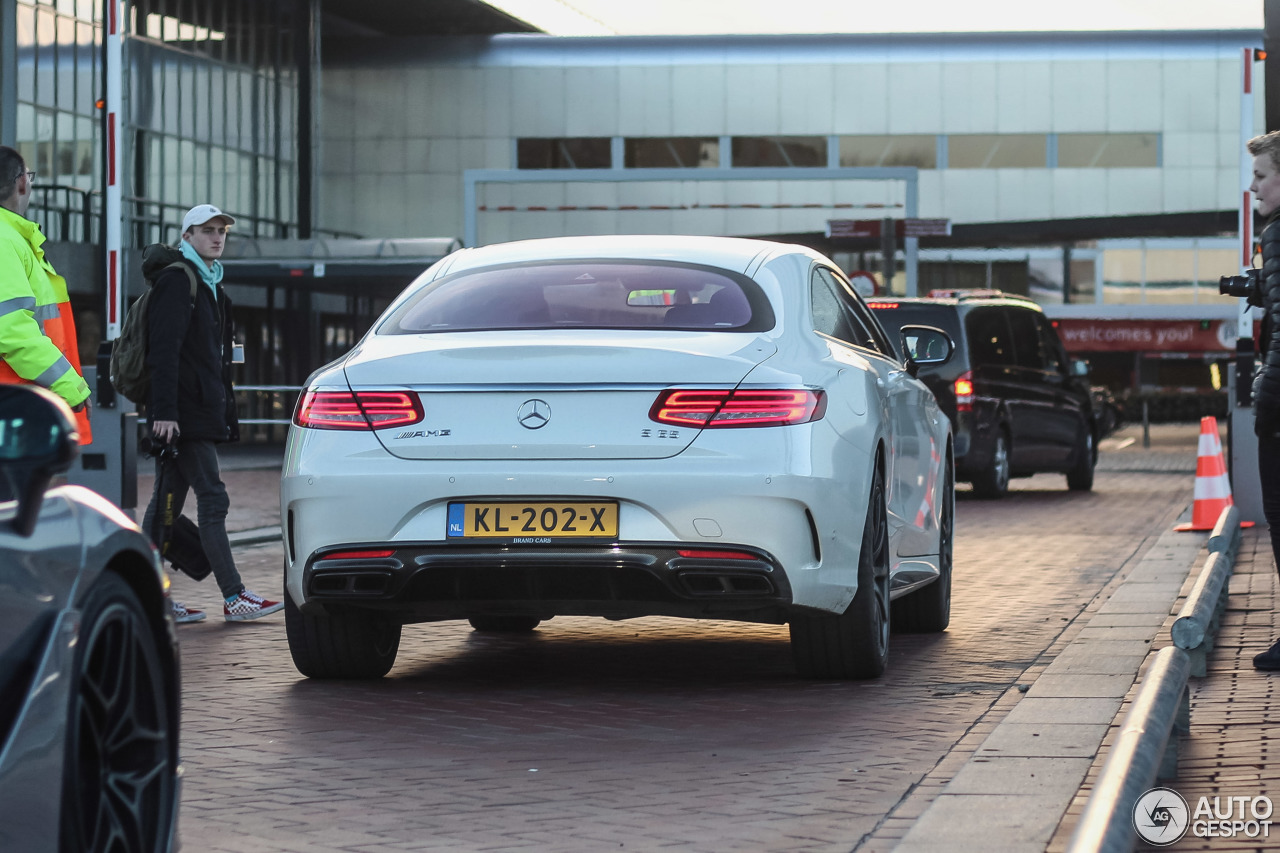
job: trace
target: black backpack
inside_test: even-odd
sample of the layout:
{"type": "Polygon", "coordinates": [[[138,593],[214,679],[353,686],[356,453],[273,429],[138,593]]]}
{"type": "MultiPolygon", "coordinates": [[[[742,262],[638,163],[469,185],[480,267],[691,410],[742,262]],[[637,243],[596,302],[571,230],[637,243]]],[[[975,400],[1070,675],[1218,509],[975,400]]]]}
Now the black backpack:
{"type": "Polygon", "coordinates": [[[148,302],[155,289],[150,285],[163,271],[176,267],[181,268],[188,276],[190,283],[190,294],[193,306],[197,297],[197,276],[190,266],[180,261],[175,261],[163,267],[148,280],[148,287],[142,295],[129,309],[122,325],[120,334],[113,344],[110,360],[110,380],[116,391],[136,404],[145,404],[149,399],[151,376],[146,363],[148,332],[148,302]]]}

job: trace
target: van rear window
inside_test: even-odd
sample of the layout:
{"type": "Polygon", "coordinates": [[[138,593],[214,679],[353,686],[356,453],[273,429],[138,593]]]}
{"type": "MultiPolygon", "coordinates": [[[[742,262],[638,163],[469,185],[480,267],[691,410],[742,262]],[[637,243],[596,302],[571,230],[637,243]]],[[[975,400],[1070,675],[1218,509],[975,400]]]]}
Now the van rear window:
{"type": "Polygon", "coordinates": [[[905,302],[878,297],[867,301],[868,307],[874,310],[881,324],[889,334],[890,338],[896,339],[898,329],[905,325],[925,325],[943,329],[959,343],[959,323],[955,306],[905,302]]]}

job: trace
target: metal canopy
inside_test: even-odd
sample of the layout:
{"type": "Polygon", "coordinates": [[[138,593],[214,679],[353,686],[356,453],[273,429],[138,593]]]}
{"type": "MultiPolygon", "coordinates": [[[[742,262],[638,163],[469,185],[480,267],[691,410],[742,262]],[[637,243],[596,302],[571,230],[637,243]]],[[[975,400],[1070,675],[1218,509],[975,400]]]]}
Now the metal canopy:
{"type": "Polygon", "coordinates": [[[462,247],[457,238],[438,238],[270,240],[236,236],[221,260],[229,279],[239,284],[305,285],[310,290],[342,290],[356,282],[380,291],[394,286],[396,292],[430,266],[448,254],[462,247]]]}

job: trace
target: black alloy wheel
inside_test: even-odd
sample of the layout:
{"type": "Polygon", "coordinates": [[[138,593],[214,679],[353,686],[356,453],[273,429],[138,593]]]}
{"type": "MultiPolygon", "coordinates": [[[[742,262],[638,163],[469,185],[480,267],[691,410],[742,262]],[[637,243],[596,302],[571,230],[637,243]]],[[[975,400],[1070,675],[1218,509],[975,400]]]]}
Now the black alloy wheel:
{"type": "Polygon", "coordinates": [[[176,791],[175,770],[178,721],[170,718],[169,693],[156,636],[135,593],[119,575],[108,571],[94,584],[84,604],[75,660],[74,683],[69,711],[61,823],[61,853],[154,853],[168,849],[176,791]]]}
{"type": "Polygon", "coordinates": [[[1011,468],[1008,432],[1002,427],[997,430],[990,466],[973,479],[973,489],[976,496],[985,499],[999,499],[1007,493],[1011,474],[1011,468]]]}
{"type": "Polygon", "coordinates": [[[402,625],[371,612],[350,610],[321,615],[303,614],[294,601],[285,584],[284,594],[286,635],[292,659],[298,671],[309,678],[328,679],[376,679],[385,676],[394,665],[402,634],[402,625]]]}
{"type": "Polygon", "coordinates": [[[790,637],[795,666],[802,676],[820,678],[866,679],[879,677],[887,667],[891,621],[888,526],[883,470],[877,462],[859,554],[858,571],[858,588],[853,600],[842,614],[796,615],[790,619],[790,637]]]}
{"type": "Polygon", "coordinates": [[[1067,483],[1070,491],[1091,491],[1093,486],[1095,469],[1097,458],[1097,451],[1092,432],[1086,427],[1076,449],[1075,461],[1071,470],[1067,472],[1067,483]]]}

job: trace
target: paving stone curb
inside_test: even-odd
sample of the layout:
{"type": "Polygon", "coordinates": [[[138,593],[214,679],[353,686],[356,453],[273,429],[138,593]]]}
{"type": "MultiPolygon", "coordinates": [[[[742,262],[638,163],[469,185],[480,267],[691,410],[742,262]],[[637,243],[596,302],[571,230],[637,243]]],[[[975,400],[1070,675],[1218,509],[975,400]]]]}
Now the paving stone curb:
{"type": "Polygon", "coordinates": [[[999,720],[981,735],[981,740],[892,849],[901,853],[931,853],[938,850],[1013,853],[1042,853],[1060,834],[1064,816],[1073,805],[1107,738],[1127,710],[1125,703],[1157,642],[1178,601],[1200,561],[1208,534],[1162,532],[1139,561],[1094,601],[1061,647],[1046,654],[1053,659],[1037,671],[1027,692],[1010,691],[988,716],[999,720]]]}

